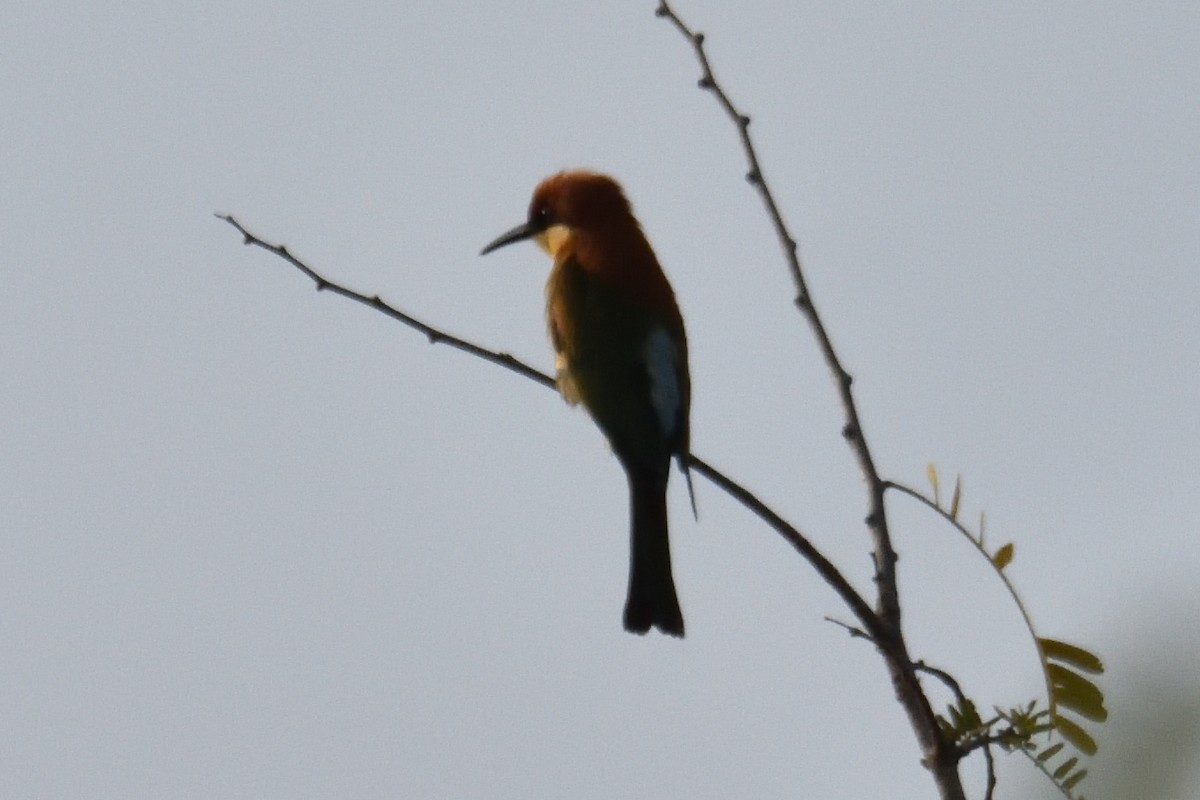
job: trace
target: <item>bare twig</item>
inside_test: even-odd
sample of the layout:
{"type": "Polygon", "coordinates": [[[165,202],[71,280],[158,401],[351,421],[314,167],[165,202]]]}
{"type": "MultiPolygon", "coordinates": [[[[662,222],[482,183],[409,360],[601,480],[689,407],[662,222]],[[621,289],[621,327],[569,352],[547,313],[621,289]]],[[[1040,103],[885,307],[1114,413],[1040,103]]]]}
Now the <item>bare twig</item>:
{"type": "Polygon", "coordinates": [[[705,34],[691,30],[664,0],[655,11],[658,16],[668,19],[691,44],[702,69],[699,86],[713,94],[727,115],[737,127],[749,168],[746,178],[758,191],[781,243],[790,273],[797,290],[795,303],[808,321],[817,339],[828,366],[835,376],[846,418],[842,433],[854,450],[868,485],[871,506],[866,520],[874,533],[876,576],[879,593],[879,613],[887,624],[899,631],[900,613],[895,573],[896,554],[891,545],[883,499],[882,483],[865,438],[852,392],[852,377],[842,365],[815,305],[802,269],[796,240],[790,233],[765,177],[749,131],[750,117],[738,109],[715,76],[705,49],[705,34]]]}
{"type": "Polygon", "coordinates": [[[986,770],[986,787],[984,800],[993,800],[997,781],[995,769],[995,761],[990,742],[983,745],[983,752],[985,760],[986,770]]]}
{"type": "Polygon", "coordinates": [[[961,800],[964,795],[957,767],[960,756],[954,746],[942,737],[934,712],[922,689],[908,653],[901,627],[901,615],[895,567],[897,556],[891,543],[884,501],[884,483],[878,472],[864,434],[852,391],[852,377],[842,364],[815,305],[801,266],[796,240],[790,233],[766,180],[749,131],[750,117],[738,109],[716,78],[706,51],[704,34],[692,29],[675,13],[666,0],[660,0],[655,14],[671,22],[678,32],[688,40],[701,67],[700,88],[712,93],[737,128],[749,168],[746,178],[756,189],[775,228],[797,291],[795,304],[808,321],[828,366],[835,378],[845,417],[842,433],[853,449],[868,488],[869,508],[866,521],[872,533],[881,635],[873,636],[887,663],[897,697],[905,709],[924,756],[923,761],[930,770],[944,800],[961,800]]]}
{"type": "Polygon", "coordinates": [[[853,638],[862,638],[874,643],[874,638],[868,633],[862,629],[837,619],[826,615],[824,619],[828,622],[842,628],[853,638]]]}
{"type": "MultiPolygon", "coordinates": [[[[494,364],[501,366],[548,388],[556,387],[553,378],[508,354],[494,351],[450,334],[415,318],[387,303],[378,296],[367,296],[328,279],[291,253],[285,246],[269,243],[251,232],[232,216],[216,214],[218,218],[233,226],[242,236],[244,244],[258,247],[280,257],[311,279],[319,291],[329,291],[358,302],[401,322],[424,335],[432,344],[445,344],[494,364]]],[[[762,519],[808,560],[825,581],[835,590],[868,630],[882,634],[877,616],[863,598],[833,564],[819,552],[805,536],[747,489],[696,455],[691,453],[688,458],[689,467],[709,480],[762,519]]]]}
{"type": "Polygon", "coordinates": [[[528,365],[509,354],[492,351],[438,329],[388,304],[377,295],[367,296],[326,279],[290,253],[286,246],[268,243],[250,232],[231,215],[213,214],[218,218],[230,224],[242,234],[244,244],[261,248],[285,260],[309,277],[315,284],[318,291],[329,291],[368,306],[388,316],[425,335],[431,344],[444,344],[509,369],[529,379],[551,388],[556,384],[552,377],[528,365]]]}
{"type": "Polygon", "coordinates": [[[835,566],[812,545],[810,541],[747,490],[704,462],[694,453],[689,456],[689,465],[744,505],[780,534],[798,551],[805,557],[821,576],[839,595],[873,636],[886,635],[878,617],[863,598],[858,594],[835,566]]]}

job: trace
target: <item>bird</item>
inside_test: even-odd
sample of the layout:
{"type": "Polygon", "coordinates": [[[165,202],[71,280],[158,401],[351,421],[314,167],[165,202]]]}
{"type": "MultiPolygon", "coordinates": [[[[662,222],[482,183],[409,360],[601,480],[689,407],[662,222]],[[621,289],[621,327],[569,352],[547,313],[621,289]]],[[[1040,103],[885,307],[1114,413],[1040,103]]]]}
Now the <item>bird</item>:
{"type": "Polygon", "coordinates": [[[672,456],[676,458],[686,481],[694,515],[696,507],[689,466],[689,420],[691,393],[686,332],[674,292],[620,185],[607,175],[585,170],[564,170],[543,180],[535,188],[525,221],[484,246],[481,256],[518,241],[533,240],[554,260],[546,285],[546,312],[549,337],[555,353],[556,385],[562,397],[571,405],[582,404],[605,436],[627,476],[630,495],[630,569],[623,625],[631,633],[646,634],[652,626],[668,636],[684,637],[684,623],[671,568],[666,494],[672,456]]]}

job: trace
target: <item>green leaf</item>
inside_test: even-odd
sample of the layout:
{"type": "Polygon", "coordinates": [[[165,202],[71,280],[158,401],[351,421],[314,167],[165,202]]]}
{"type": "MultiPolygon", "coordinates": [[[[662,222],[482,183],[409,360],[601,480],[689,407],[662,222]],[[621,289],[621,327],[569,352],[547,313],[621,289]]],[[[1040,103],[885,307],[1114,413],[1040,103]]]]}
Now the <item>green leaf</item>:
{"type": "Polygon", "coordinates": [[[1090,681],[1078,674],[1056,663],[1048,663],[1047,673],[1051,681],[1051,689],[1054,700],[1059,704],[1066,707],[1095,722],[1104,722],[1107,718],[1107,711],[1104,706],[1102,692],[1090,681]]]}
{"type": "Polygon", "coordinates": [[[1081,769],[1062,782],[1061,786],[1065,789],[1069,791],[1079,784],[1088,773],[1087,769],[1081,769]]]}
{"type": "Polygon", "coordinates": [[[1014,554],[1014,544],[1010,542],[1000,547],[992,557],[993,563],[998,570],[1002,570],[1012,561],[1014,554]]]}
{"type": "Polygon", "coordinates": [[[962,483],[961,480],[961,476],[957,476],[956,479],[954,491],[952,498],[950,512],[950,518],[956,521],[960,505],[962,483]]]}
{"type": "Polygon", "coordinates": [[[1098,748],[1095,740],[1078,725],[1062,716],[1056,715],[1054,721],[1055,728],[1061,736],[1086,755],[1091,756],[1096,754],[1098,748]]]}
{"type": "Polygon", "coordinates": [[[1068,775],[1078,762],[1078,757],[1073,757],[1068,759],[1053,771],[1053,776],[1056,780],[1060,781],[1068,775]]]}
{"type": "Polygon", "coordinates": [[[1036,756],[1036,761],[1043,762],[1051,758],[1063,749],[1064,745],[1061,741],[1048,747],[1036,756]]]}
{"type": "Polygon", "coordinates": [[[962,716],[964,723],[968,729],[975,729],[981,727],[983,722],[974,703],[968,698],[963,705],[962,712],[962,716]]]}
{"type": "Polygon", "coordinates": [[[1047,659],[1069,664],[1091,674],[1102,674],[1104,670],[1103,664],[1099,657],[1085,649],[1056,640],[1048,638],[1039,638],[1040,645],[1047,659]]]}
{"type": "Polygon", "coordinates": [[[933,490],[934,496],[934,503],[940,508],[940,492],[937,469],[933,463],[927,464],[927,475],[933,490]]]}

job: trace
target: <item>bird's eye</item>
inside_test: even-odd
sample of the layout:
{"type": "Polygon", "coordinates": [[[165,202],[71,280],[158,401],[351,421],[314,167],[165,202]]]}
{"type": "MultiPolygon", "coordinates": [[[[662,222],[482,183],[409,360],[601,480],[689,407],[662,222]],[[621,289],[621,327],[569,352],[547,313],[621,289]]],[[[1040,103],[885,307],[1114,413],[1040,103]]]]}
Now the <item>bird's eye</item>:
{"type": "Polygon", "coordinates": [[[531,221],[542,227],[548,227],[552,222],[552,216],[548,207],[544,205],[539,205],[533,209],[531,216],[531,221]]]}

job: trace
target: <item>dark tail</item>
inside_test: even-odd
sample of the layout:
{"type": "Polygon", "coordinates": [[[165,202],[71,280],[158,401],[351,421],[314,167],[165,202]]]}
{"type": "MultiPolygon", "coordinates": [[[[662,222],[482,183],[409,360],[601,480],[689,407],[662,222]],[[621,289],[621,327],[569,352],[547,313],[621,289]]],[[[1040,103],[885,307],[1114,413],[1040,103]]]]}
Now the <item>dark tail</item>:
{"type": "Polygon", "coordinates": [[[627,602],[624,614],[624,627],[631,632],[644,635],[652,626],[667,634],[680,637],[684,636],[684,624],[672,576],[669,545],[666,497],[667,470],[633,470],[628,471],[631,494],[631,562],[627,602]]]}

